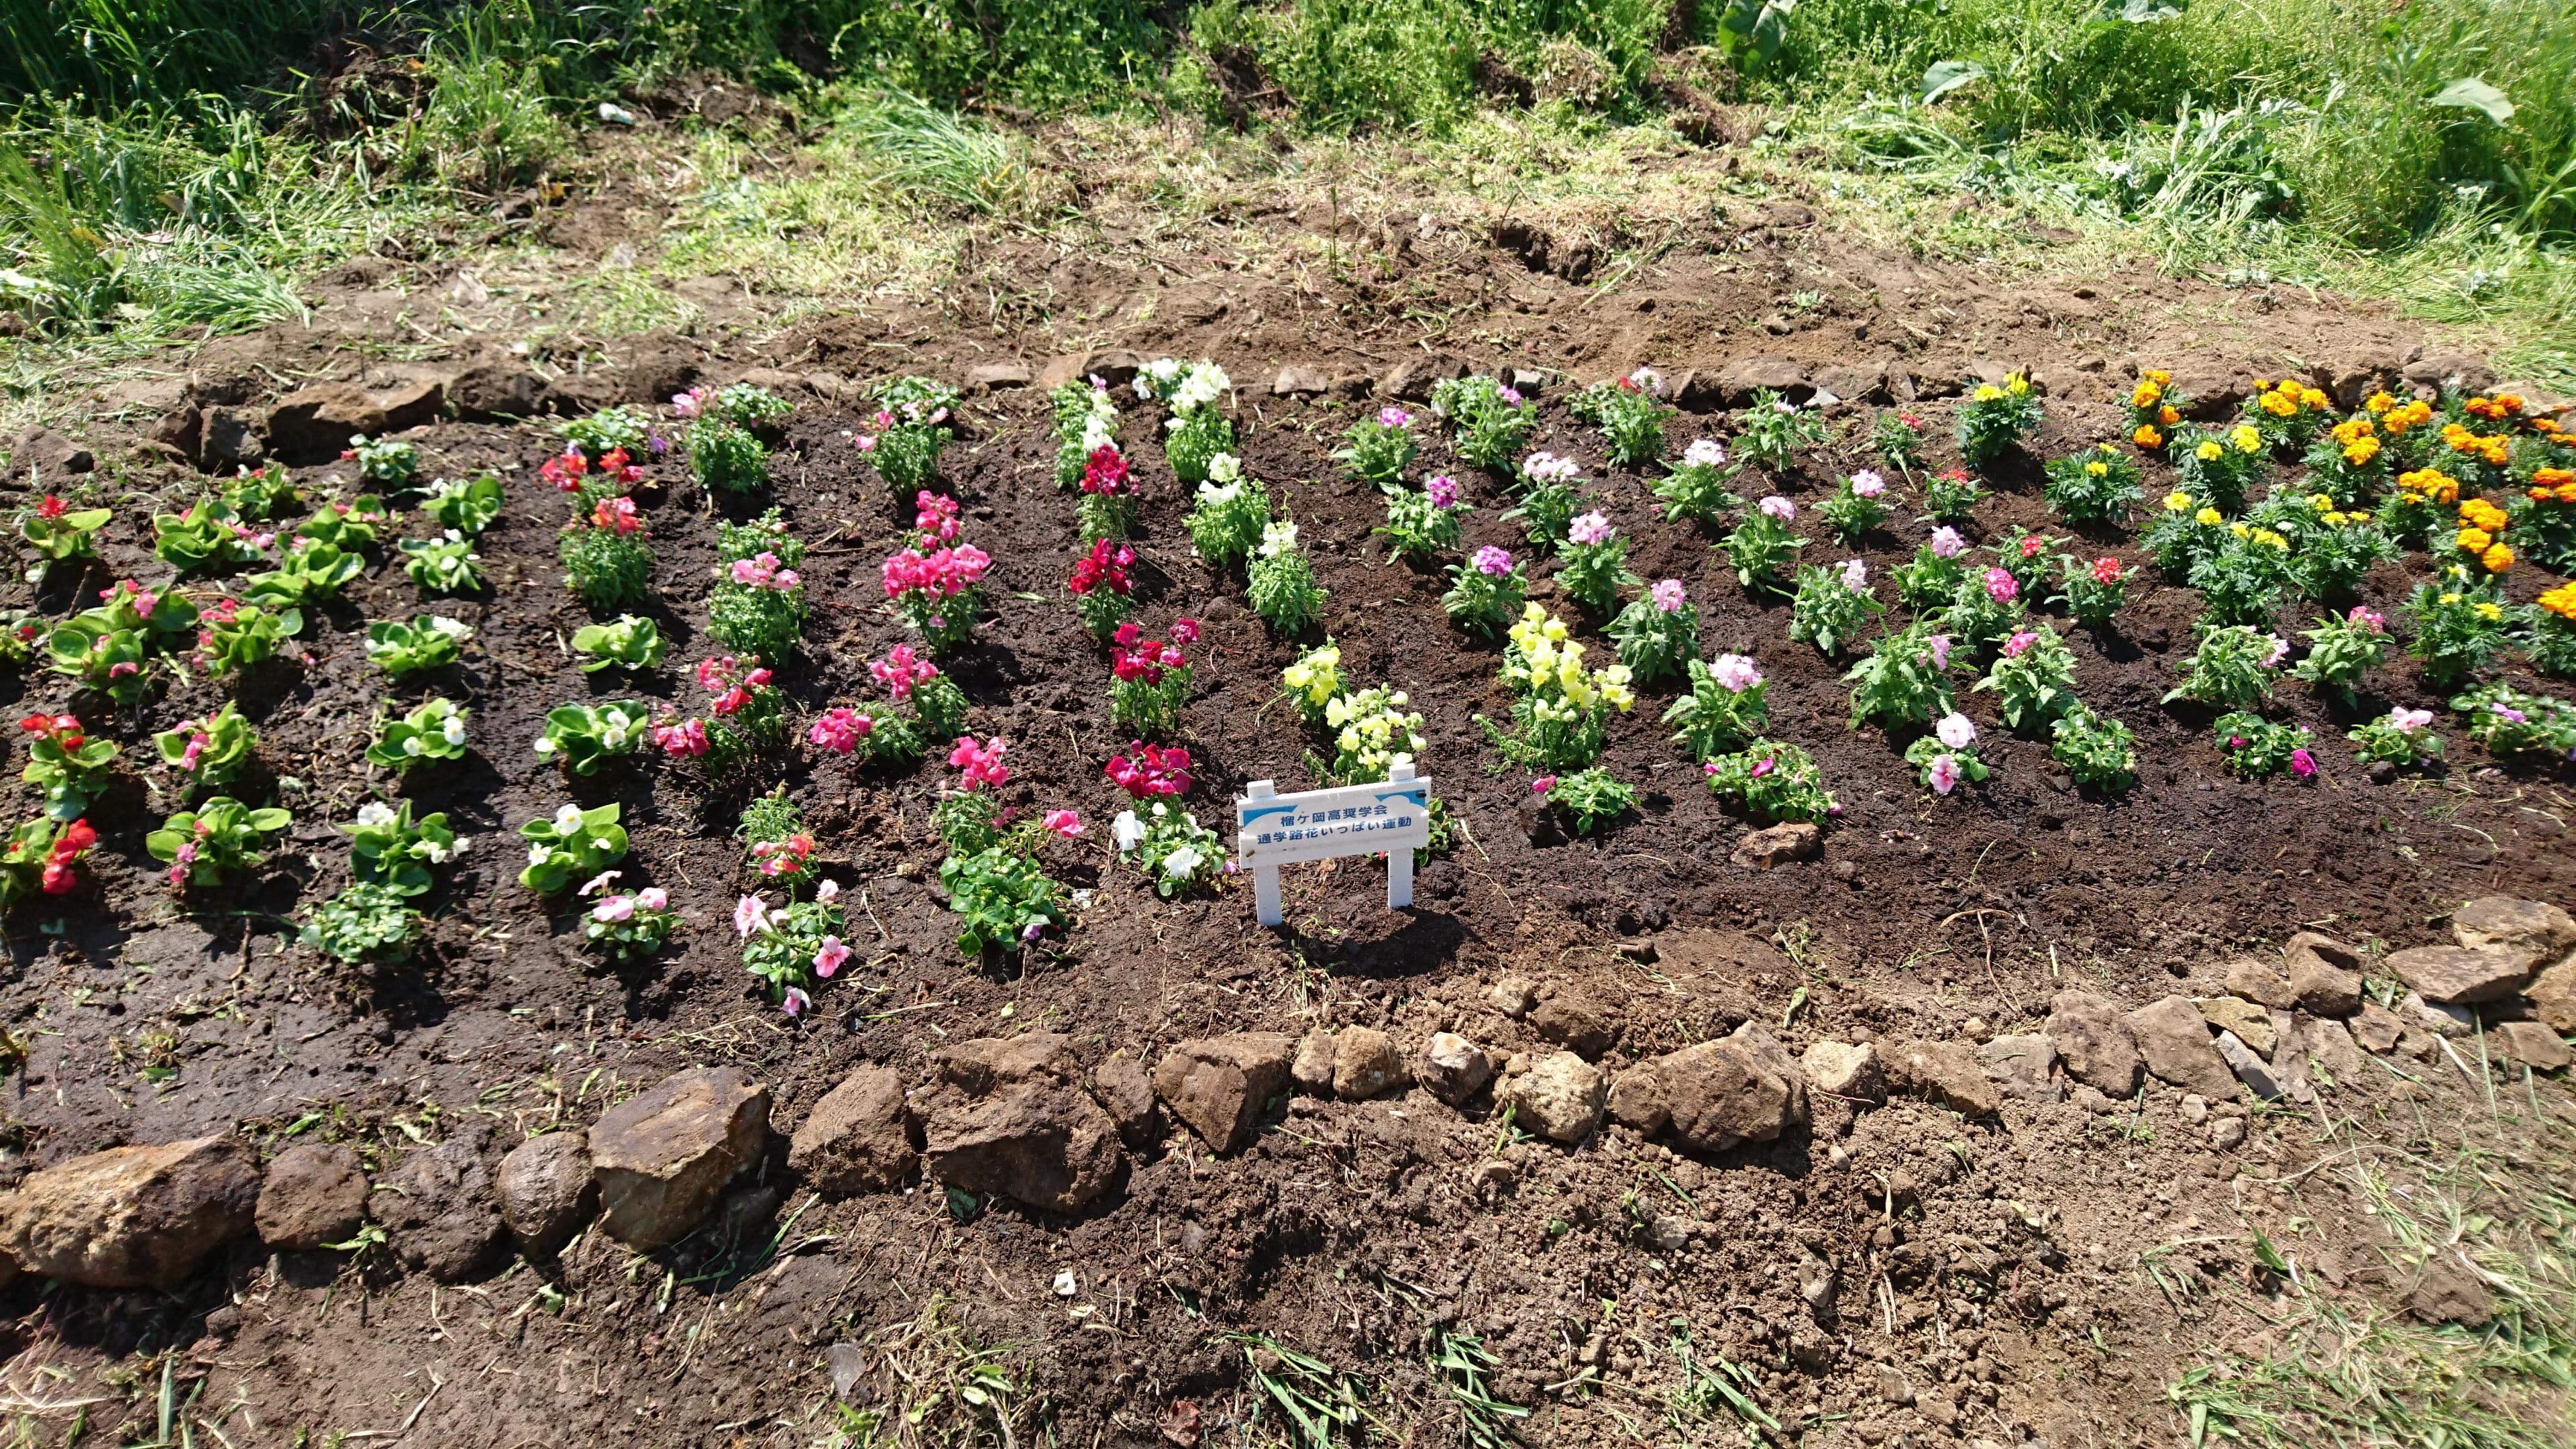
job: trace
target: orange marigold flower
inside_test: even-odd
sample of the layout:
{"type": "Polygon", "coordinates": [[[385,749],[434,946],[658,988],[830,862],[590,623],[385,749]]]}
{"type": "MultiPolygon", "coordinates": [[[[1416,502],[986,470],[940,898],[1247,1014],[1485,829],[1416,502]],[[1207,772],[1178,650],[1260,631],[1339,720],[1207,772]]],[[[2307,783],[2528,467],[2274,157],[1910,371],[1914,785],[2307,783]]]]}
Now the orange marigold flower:
{"type": "Polygon", "coordinates": [[[2158,414],[2158,420],[2162,425],[2170,427],[2180,422],[2181,416],[2176,408],[2169,405],[2160,408],[2158,414]]]}
{"type": "Polygon", "coordinates": [[[2491,573],[2499,574],[2508,570],[2515,560],[2515,555],[2509,546],[2498,542],[2485,550],[2480,557],[2481,564],[2491,573]]]}
{"type": "Polygon", "coordinates": [[[2140,425],[2132,435],[2134,445],[2144,449],[2156,449],[2163,445],[2164,439],[2160,432],[2152,425],[2140,425]]]}

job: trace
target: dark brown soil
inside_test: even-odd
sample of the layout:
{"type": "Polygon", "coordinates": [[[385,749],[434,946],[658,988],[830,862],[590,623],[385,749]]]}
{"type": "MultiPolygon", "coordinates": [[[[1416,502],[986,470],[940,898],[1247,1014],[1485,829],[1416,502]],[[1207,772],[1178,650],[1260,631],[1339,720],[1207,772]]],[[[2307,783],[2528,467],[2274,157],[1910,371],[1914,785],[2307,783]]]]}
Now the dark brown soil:
{"type": "MultiPolygon", "coordinates": [[[[2224,380],[2297,348],[2394,368],[2406,344],[2387,323],[2300,301],[2261,319],[2262,347],[2183,341],[2170,280],[2008,293],[1961,272],[1816,241],[1786,212],[1677,253],[1605,300],[1481,248],[1427,262],[1382,255],[1303,315],[1271,290],[1166,308],[1116,343],[1221,361],[1236,373],[1241,454],[1296,516],[1332,599],[1324,631],[1276,639],[1189,550],[1153,410],[1131,403],[1124,431],[1143,486],[1143,622],[1208,621],[1186,726],[1204,819],[1250,779],[1311,783],[1277,671],[1329,631],[1354,679],[1403,687],[1429,719],[1423,765],[1467,837],[1391,915],[1373,863],[1289,872],[1289,930],[1259,930],[1245,889],[1168,904],[1107,858],[1108,672],[1062,595],[1077,539],[1035,388],[978,400],[944,471],[996,565],[992,616],[958,666],[978,732],[1010,739],[1015,804],[1080,807],[1094,833],[1048,859],[1089,901],[1073,930],[1014,961],[964,959],[934,895],[936,764],[889,778],[791,752],[746,782],[646,764],[566,783],[527,749],[552,705],[634,692],[576,670],[552,542],[563,502],[533,471],[556,444],[544,427],[443,423],[415,434],[433,475],[503,469],[511,507],[482,543],[489,597],[433,603],[479,630],[458,677],[392,692],[469,698],[476,755],[405,792],[478,839],[436,896],[436,950],[414,970],[348,972],[287,941],[290,914],[345,882],[344,819],[381,788],[358,759],[385,689],[358,646],[364,622],[426,607],[397,567],[381,562],[309,631],[310,657],[240,691],[297,829],[266,880],[229,898],[173,900],[141,844],[168,800],[103,809],[95,891],[17,921],[1,1004],[28,1053],[10,1112],[17,1172],[109,1145],[219,1131],[355,1142],[375,1166],[485,1121],[497,1149],[693,1064],[740,1063],[773,1089],[785,1128],[862,1061],[920,1071],[942,1042],[1042,1028],[1072,1033],[1087,1061],[1223,1031],[1375,1023],[1410,1041],[1447,1027],[1503,1052],[1539,1044],[1484,997],[1507,970],[1594,1000],[1619,1027],[1607,1066],[1763,1021],[1790,1045],[2033,1029],[2054,990],[2084,984],[2135,1005],[2177,989],[2210,995],[2226,955],[2304,927],[2412,946],[2463,898],[2497,892],[2576,901],[2566,776],[2492,764],[2459,738],[2449,774],[2371,785],[2338,742],[2351,721],[2292,686],[2277,701],[2326,746],[2317,782],[2245,784],[2222,772],[2201,712],[2163,708],[2197,604],[2146,567],[2117,637],[2074,635],[2082,696],[2139,731],[2141,783],[2118,801],[2070,789],[1971,694],[1995,778],[1935,800],[1878,731],[1849,731],[1841,665],[1786,639],[1787,609],[1748,600],[1705,534],[1660,522],[1641,475],[1611,468],[1550,386],[1538,445],[1585,460],[1593,498],[1634,538],[1638,572],[1687,581],[1708,649],[1755,653],[1772,681],[1774,734],[1812,750],[1845,808],[1819,860],[1764,874],[1727,863],[1740,832],[1665,736],[1658,693],[1617,724],[1607,765],[1648,792],[1639,814],[1596,838],[1537,848],[1516,825],[1527,777],[1498,769],[1473,716],[1504,712],[1493,648],[1461,643],[1435,606],[1442,580],[1382,560],[1379,498],[1327,458],[1363,403],[1269,397],[1281,361],[1371,375],[1430,349],[1373,340],[1402,283],[1482,294],[1497,344],[1446,348],[1470,363],[1590,377],[1649,361],[1672,377],[1760,353],[1941,383],[1984,356],[2032,366],[2052,389],[2040,457],[2116,434],[2124,361],[2224,380]],[[867,954],[791,1023],[741,973],[727,917],[747,878],[729,824],[746,787],[786,781],[863,910],[867,954]],[[624,804],[638,877],[666,886],[691,925],[658,963],[610,972],[516,883],[516,826],[573,799],[624,804]],[[1794,264],[1850,279],[1833,308],[1755,336],[1794,264]]],[[[1423,1361],[1434,1330],[1478,1334],[1526,1442],[1712,1442],[1738,1434],[1725,1408],[1668,1421],[1682,1333],[1795,1437],[2170,1442],[2166,1384],[2223,1326],[2179,1323],[2135,1256],[2150,1241],[2197,1238],[2196,1282],[2257,1281],[2244,1227],[2310,1219],[2347,1292],[2387,1296],[2359,1218],[2295,1112],[2258,1112],[2243,1149],[2214,1152],[2160,1086],[2136,1120],[2016,1103],[1983,1122],[1904,1100],[1874,1111],[1823,1100],[1810,1137],[1697,1160],[1615,1128],[1569,1152],[1431,1102],[1290,1103],[1249,1150],[1215,1159],[1184,1132],[1138,1162],[1123,1193],[1070,1220],[985,1204],[961,1220],[936,1186],[822,1203],[773,1160],[721,1224],[650,1260],[586,1236],[561,1261],[450,1289],[376,1265],[236,1252],[175,1297],[15,1288],[15,1350],[75,1375],[38,1398],[105,1396],[91,1420],[149,1437],[161,1378],[230,1444],[306,1442],[800,1444],[835,1426],[827,1345],[870,1344],[856,1405],[942,1363],[936,1343],[888,1354],[891,1332],[932,1317],[1001,1352],[1018,1442],[1146,1444],[1195,1411],[1207,1443],[1280,1437],[1240,1335],[1259,1335],[1348,1371],[1393,1440],[1451,1443],[1461,1412],[1423,1361]],[[1800,1290],[1820,1260],[1839,1285],[1816,1306],[1800,1290]]],[[[784,676],[801,711],[866,697],[864,662],[902,637],[880,602],[875,567],[907,520],[846,440],[854,403],[801,394],[773,496],[814,551],[809,656],[784,676]]],[[[672,664],[645,693],[689,710],[714,530],[675,464],[656,464],[653,523],[672,664]]],[[[704,357],[719,382],[757,361],[872,375],[936,314],[835,318],[758,356],[704,357]]],[[[96,727],[148,758],[151,731],[225,697],[199,679],[96,727]]],[[[1519,542],[1494,481],[1455,466],[1441,440],[1418,463],[1469,483],[1468,543],[1519,542]]],[[[1835,443],[1778,486],[1804,504],[1860,459],[1867,410],[1842,409],[1835,443]]],[[[103,573],[157,579],[141,486],[122,494],[103,573]]],[[[2025,467],[1977,514],[1978,537],[2050,523],[2025,467]]],[[[1858,553],[1882,582],[1925,533],[1908,509],[1858,553]]],[[[2430,566],[2420,553],[2373,576],[2365,599],[2385,610],[2430,566]]],[[[2413,1110],[2360,1089],[2336,1104],[2366,1132],[2413,1110]]],[[[938,341],[903,366],[954,377],[987,352],[938,341]]],[[[2440,703],[2403,662],[2370,708],[2440,703]]],[[[23,706],[73,704],[54,676],[29,675],[23,706]]],[[[135,474],[176,507],[193,480],[135,474]]],[[[1680,416],[1672,447],[1731,424],[1680,416]]]]}

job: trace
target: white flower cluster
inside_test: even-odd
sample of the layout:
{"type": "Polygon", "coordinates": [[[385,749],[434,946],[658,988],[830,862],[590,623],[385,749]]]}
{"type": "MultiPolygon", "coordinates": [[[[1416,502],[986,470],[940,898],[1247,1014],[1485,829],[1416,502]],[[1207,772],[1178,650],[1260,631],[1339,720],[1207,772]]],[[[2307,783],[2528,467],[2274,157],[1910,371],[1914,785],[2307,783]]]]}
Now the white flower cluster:
{"type": "Polygon", "coordinates": [[[1166,401],[1176,421],[1219,400],[1232,389],[1231,379],[1223,369],[1209,360],[1187,364],[1168,357],[1153,360],[1140,369],[1132,387],[1140,399],[1166,401]]]}

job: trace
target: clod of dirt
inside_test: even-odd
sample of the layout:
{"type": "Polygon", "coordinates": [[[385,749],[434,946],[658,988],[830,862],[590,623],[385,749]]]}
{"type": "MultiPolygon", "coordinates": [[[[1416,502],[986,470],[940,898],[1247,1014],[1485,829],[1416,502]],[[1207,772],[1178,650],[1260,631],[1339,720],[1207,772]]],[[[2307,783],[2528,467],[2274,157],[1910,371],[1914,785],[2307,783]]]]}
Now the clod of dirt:
{"type": "Polygon", "coordinates": [[[542,413],[548,389],[545,380],[524,364],[505,361],[479,364],[457,375],[447,386],[448,401],[459,418],[471,422],[533,418],[542,413]]]}
{"type": "Polygon", "coordinates": [[[2213,1148],[2222,1151],[2229,1151],[2241,1146],[2247,1135],[2246,1123],[2242,1117],[2230,1115],[2217,1118],[2209,1124],[2208,1138],[2213,1148]]]}
{"type": "Polygon", "coordinates": [[[1534,987],[1526,978],[1507,974],[1497,979],[1487,990],[1486,999],[1494,1009],[1516,1020],[1526,1015],[1534,1002],[1534,987]]]}
{"type": "Polygon", "coordinates": [[[432,1147],[414,1149],[378,1182],[370,1203],[372,1216],[385,1226],[393,1249],[405,1266],[443,1282],[460,1282],[478,1276],[492,1265],[505,1242],[504,1228],[488,1174],[473,1140],[458,1136],[432,1147]]]}
{"type": "Polygon", "coordinates": [[[2319,1016],[2342,1017],[2351,1015],[2360,1005],[2360,955],[2341,943],[2316,932],[2304,931],[2294,934],[2284,946],[2284,964],[2295,1005],[2319,1016]]]}
{"type": "Polygon", "coordinates": [[[2474,1328],[2488,1323],[2493,1313],[2492,1293],[2482,1279],[2453,1253],[2445,1252],[2427,1259],[2420,1274],[2406,1292],[2404,1303],[2409,1314],[2427,1324],[2454,1324],[2474,1328]]]}
{"type": "Polygon", "coordinates": [[[364,1220],[370,1186],[355,1153],[343,1146],[315,1144],[290,1147],[270,1162],[256,1201],[255,1226],[262,1241],[274,1250],[313,1251],[350,1240],[364,1220]]]}
{"type": "Polygon", "coordinates": [[[1135,1057],[1122,1050],[1109,1055],[1092,1074],[1092,1096],[1110,1117],[1122,1141],[1132,1149],[1144,1150],[1160,1137],[1160,1116],[1150,1077],[1135,1057]]]}
{"type": "Polygon", "coordinates": [[[2538,958],[2526,948],[2499,946],[2474,949],[2454,946],[2418,947],[2390,954],[2385,964],[2389,972],[2430,1003],[2471,1004],[2500,1001],[2521,991],[2533,978],[2538,958]]]}
{"type": "Polygon", "coordinates": [[[912,1103],[923,1124],[928,1172],[941,1182],[969,1193],[997,1193],[1042,1210],[1070,1211],[1095,1201],[1118,1185],[1126,1165],[1117,1124],[1086,1091],[1068,1038],[1058,1034],[1036,1033],[1014,1039],[978,1039],[961,1043],[936,1055],[937,1080],[912,1103]]]}
{"type": "Polygon", "coordinates": [[[22,436],[10,446],[12,469],[27,470],[40,486],[53,486],[49,480],[91,472],[95,467],[95,458],[91,450],[51,430],[37,430],[22,436]]]}
{"type": "Polygon", "coordinates": [[[1598,1058],[1616,1040],[1616,1025],[1608,1012],[1588,994],[1565,988],[1554,993],[1529,1014],[1530,1024],[1544,1037],[1589,1060],[1598,1058]]]}
{"type": "Polygon", "coordinates": [[[2216,1030],[2230,1032],[2257,1052],[2268,1057],[2277,1045],[2277,1037],[2265,1008],[2234,996],[2197,1000],[2195,1004],[2206,1021],[2216,1030]]]}
{"type": "Polygon", "coordinates": [[[1542,1056],[1520,1073],[1506,1076],[1496,1093],[1497,1105],[1513,1111],[1515,1121],[1552,1140],[1569,1144],[1582,1140],[1598,1129],[1606,1104],[1606,1086],[1601,1071],[1568,1050],[1542,1056]]]}
{"type": "Polygon", "coordinates": [[[804,1175],[813,1188],[835,1198],[894,1187],[912,1172],[918,1160],[900,1075],[891,1067],[862,1066],[817,1102],[792,1135],[788,1168],[804,1175]]]}
{"type": "Polygon", "coordinates": [[[496,1182],[502,1220],[528,1253],[540,1257],[556,1251],[597,1212],[598,1190],[583,1133],[561,1130],[527,1140],[503,1157],[496,1182]]]}
{"type": "Polygon", "coordinates": [[[265,461],[268,452],[260,434],[264,421],[254,412],[234,407],[219,406],[205,409],[202,436],[196,455],[197,466],[208,473],[222,473],[244,467],[257,467],[265,461]]]}
{"type": "Polygon", "coordinates": [[[2538,960],[2554,959],[2576,946],[2576,920],[2558,906],[2510,897],[2492,896],[2469,901],[2452,915],[2454,943],[2469,950],[2499,948],[2526,951],[2538,960]]]}
{"type": "Polygon", "coordinates": [[[1739,867],[1768,870],[1785,863],[1813,859],[1821,852],[1821,829],[1812,823],[1786,822],[1750,832],[1735,847],[1730,858],[1739,867]]]}
{"type": "Polygon", "coordinates": [[[1811,1043],[1800,1059],[1801,1072],[1812,1089],[1832,1096],[1860,1101],[1876,1101],[1884,1091],[1884,1077],[1877,1053],[1873,1045],[1821,1040],[1811,1043]]]}
{"type": "Polygon", "coordinates": [[[1466,1038],[1451,1032],[1437,1032],[1428,1039],[1413,1068],[1416,1079],[1431,1095],[1455,1107],[1472,1098],[1492,1077],[1493,1065],[1488,1053],[1466,1038]]]}
{"type": "Polygon", "coordinates": [[[1815,386],[1801,364],[1787,358],[1758,356],[1739,359],[1728,364],[1716,380],[1721,403],[1730,409],[1750,405],[1758,392],[1769,391],[1792,403],[1804,402],[1814,394],[1815,386]]]}
{"type": "Polygon", "coordinates": [[[589,1150],[599,1183],[607,1233],[629,1246],[646,1252],[678,1240],[704,1219],[726,1182],[761,1155],[769,1136],[770,1093],[738,1066],[684,1070],[605,1113],[589,1132],[589,1150]]]}
{"type": "Polygon", "coordinates": [[[2055,1103],[2063,1092],[2054,1075],[2056,1054],[2050,1039],[2043,1034],[2008,1034],[1994,1037],[1978,1050],[1990,1081],[2006,1096],[2039,1103],[2055,1103]]]}
{"type": "Polygon", "coordinates": [[[970,392],[987,393],[1028,387],[1034,379],[1031,371],[1025,364],[1013,361],[982,364],[968,369],[965,375],[965,387],[970,392]]]}
{"type": "Polygon", "coordinates": [[[1346,1100],[1366,1100],[1403,1085],[1407,1080],[1406,1064],[1393,1039],[1384,1032],[1365,1027],[1350,1027],[1337,1035],[1331,1088],[1336,1096],[1346,1100]]]}
{"type": "Polygon", "coordinates": [[[2212,1044],[2207,1020],[2189,998],[2173,994],[2128,1013],[2124,1019],[2146,1068],[2162,1081],[2216,1100],[2234,1096],[2234,1078],[2212,1044]]]}
{"type": "Polygon", "coordinates": [[[1321,368],[1291,363],[1280,370],[1271,384],[1270,392],[1273,397],[1290,397],[1304,395],[1322,395],[1330,389],[1330,380],[1321,368]]]}
{"type": "Polygon", "coordinates": [[[2116,1099],[2127,1099],[2136,1093],[2144,1065],[2131,1032],[2111,1002],[2091,993],[2071,990],[2059,992],[2052,1000],[2051,1013],[2043,1028],[2055,1047],[2068,1076],[2116,1099]]]}
{"type": "Polygon", "coordinates": [[[1909,1043],[1892,1054],[1888,1074],[1891,1090],[1941,1103],[1970,1118],[1994,1115],[2001,1107],[2001,1093],[1987,1074],[1974,1045],[1962,1040],[1909,1043]]]}
{"type": "Polygon", "coordinates": [[[1224,1037],[1182,1042],[1165,1055],[1153,1074],[1157,1095],[1216,1152],[1229,1152],[1247,1142],[1266,1103],[1286,1086],[1295,1042],[1280,1033],[1242,1033],[1224,1037]]]}
{"type": "Polygon", "coordinates": [[[229,1133],[164,1144],[123,1147],[79,1157],[32,1174],[8,1200],[0,1242],[27,1272],[96,1288],[176,1288],[209,1252],[253,1229],[261,1176],[247,1148],[229,1133]]]}
{"type": "Polygon", "coordinates": [[[2564,1033],[2576,1033],[2576,954],[2571,954],[2568,958],[2540,973],[2525,993],[2536,1018],[2552,1030],[2564,1033]]]}

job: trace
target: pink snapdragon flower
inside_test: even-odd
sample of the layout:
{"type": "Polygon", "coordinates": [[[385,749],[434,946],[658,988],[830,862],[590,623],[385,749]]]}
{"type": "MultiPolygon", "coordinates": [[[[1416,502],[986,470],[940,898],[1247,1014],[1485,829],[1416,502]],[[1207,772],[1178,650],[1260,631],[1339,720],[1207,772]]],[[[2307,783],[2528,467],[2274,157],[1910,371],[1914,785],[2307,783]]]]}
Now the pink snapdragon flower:
{"type": "Polygon", "coordinates": [[[702,720],[691,718],[656,726],[651,732],[652,742],[667,754],[676,757],[692,757],[705,755],[711,746],[702,720]]]}
{"type": "Polygon", "coordinates": [[[2009,571],[1997,566],[1988,568],[1984,575],[1984,586],[1990,597],[1997,603],[2009,603],[2016,599],[2020,591],[2020,586],[2017,580],[2009,571]]]}
{"type": "Polygon", "coordinates": [[[1653,585],[1649,590],[1649,596],[1655,609],[1668,614],[1680,612],[1686,605],[1686,593],[1684,583],[1678,579],[1665,579],[1653,585]]]}
{"type": "Polygon", "coordinates": [[[2293,749],[2290,756],[2290,767],[2295,776],[2303,779],[2313,777],[2318,771],[2318,767],[2311,752],[2303,747],[2293,749]]]}
{"type": "Polygon", "coordinates": [[[1796,513],[1795,504],[1783,495],[1767,495],[1758,502],[1758,511],[1764,516],[1783,522],[1794,520],[1796,513]]]}
{"type": "Polygon", "coordinates": [[[2007,658],[2018,658],[2034,645],[2038,636],[2035,631],[2019,631],[2010,636],[2002,648],[2002,655],[2007,658]]]}
{"type": "Polygon", "coordinates": [[[1531,783],[1533,794],[1544,796],[1556,786],[1558,778],[1555,774],[1536,776],[1531,783]]]}
{"type": "Polygon", "coordinates": [[[1427,481],[1425,487],[1427,497],[1434,507],[1446,510],[1455,508],[1460,500],[1460,492],[1455,480],[1447,475],[1435,475],[1427,481]]]}
{"type": "Polygon", "coordinates": [[[893,702],[901,703],[909,699],[915,688],[939,676],[941,672],[933,662],[921,656],[908,644],[896,644],[883,660],[873,661],[869,664],[870,673],[886,691],[893,702]]]}
{"type": "Polygon", "coordinates": [[[969,790],[984,785],[998,789],[1008,781],[1011,772],[1000,762],[1008,748],[1006,740],[996,735],[987,746],[970,736],[957,737],[947,763],[963,772],[969,790]]]}
{"type": "Polygon", "coordinates": [[[916,509],[915,528],[924,546],[952,544],[960,532],[959,505],[955,499],[923,489],[916,492],[916,509]]]}
{"type": "Polygon", "coordinates": [[[1937,634],[1929,637],[1927,641],[1927,648],[1936,670],[1947,671],[1952,649],[1952,641],[1949,635],[1937,634]]]}
{"type": "Polygon", "coordinates": [[[1865,592],[1868,588],[1868,570],[1864,561],[1856,558],[1844,562],[1840,567],[1841,584],[1848,590],[1855,593],[1865,592]]]}
{"type": "Polygon", "coordinates": [[[844,705],[826,711],[809,728],[808,741],[814,745],[845,755],[854,751],[862,740],[874,731],[873,718],[844,705]]]}
{"type": "Polygon", "coordinates": [[[2385,632],[2386,625],[2384,616],[2364,605],[2356,604],[2349,610],[2347,617],[2348,623],[2365,627],[2374,634],[2385,632]]]}

